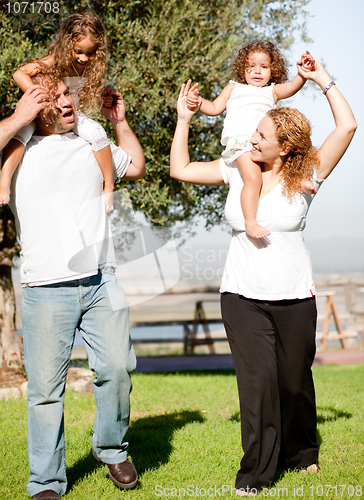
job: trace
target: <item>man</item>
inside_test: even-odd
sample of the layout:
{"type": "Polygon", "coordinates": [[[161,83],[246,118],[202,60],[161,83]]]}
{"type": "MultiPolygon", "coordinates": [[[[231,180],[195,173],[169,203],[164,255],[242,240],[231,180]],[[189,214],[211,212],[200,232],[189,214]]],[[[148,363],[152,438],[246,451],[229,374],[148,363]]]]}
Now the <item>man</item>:
{"type": "MultiPolygon", "coordinates": [[[[21,280],[24,288],[21,303],[25,366],[28,377],[28,446],[30,474],[27,490],[31,497],[40,500],[53,500],[65,493],[67,487],[63,419],[65,382],[76,328],[80,330],[87,348],[90,368],[95,371],[94,391],[97,408],[92,443],[92,452],[95,458],[107,464],[111,480],[120,488],[133,488],[138,480],[134,465],[127,458],[128,443],[123,440],[128,427],[130,409],[129,396],[131,388],[130,373],[135,369],[136,361],[129,337],[128,306],[122,290],[115,277],[115,259],[109,225],[102,198],[103,178],[90,145],[71,131],[75,123],[75,113],[73,101],[65,84],[61,80],[56,88],[55,111],[41,112],[36,119],[36,132],[26,146],[25,154],[13,177],[10,204],[15,214],[22,255],[21,280]]],[[[114,105],[110,108],[102,108],[103,113],[113,125],[118,146],[113,148],[113,158],[118,177],[126,179],[139,179],[145,175],[143,152],[139,142],[126,121],[123,101],[119,93],[114,91],[114,105]]]]}

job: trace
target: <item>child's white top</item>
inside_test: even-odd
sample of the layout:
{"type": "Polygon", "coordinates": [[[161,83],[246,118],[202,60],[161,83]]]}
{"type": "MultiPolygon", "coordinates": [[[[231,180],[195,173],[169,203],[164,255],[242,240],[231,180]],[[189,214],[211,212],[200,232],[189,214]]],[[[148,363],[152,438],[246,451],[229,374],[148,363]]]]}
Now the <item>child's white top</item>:
{"type": "Polygon", "coordinates": [[[227,102],[226,107],[226,115],[221,137],[221,143],[227,147],[223,154],[224,159],[232,156],[236,156],[235,152],[239,150],[248,151],[251,149],[250,139],[259,122],[269,110],[275,107],[273,92],[274,85],[260,87],[229,81],[235,85],[230,97],[227,102]]]}
{"type": "Polygon", "coordinates": [[[76,77],[64,77],[63,79],[64,83],[68,86],[70,93],[74,101],[76,109],[79,103],[79,94],[85,85],[87,81],[87,77],[74,76],[76,77]]]}
{"type": "MultiPolygon", "coordinates": [[[[232,228],[232,238],[223,275],[220,292],[228,292],[242,295],[248,298],[260,300],[276,300],[301,299],[312,297],[315,293],[311,264],[308,252],[305,246],[302,232],[305,226],[307,212],[315,195],[305,194],[296,194],[291,202],[282,194],[282,183],[279,184],[260,200],[257,215],[257,222],[271,231],[271,236],[261,239],[252,239],[247,236],[245,230],[245,223],[240,202],[240,195],[243,185],[243,181],[238,169],[229,167],[220,159],[220,168],[225,183],[230,185],[225,208],[225,216],[227,221],[232,228]]],[[[317,190],[321,183],[314,175],[311,180],[317,190]]]]}

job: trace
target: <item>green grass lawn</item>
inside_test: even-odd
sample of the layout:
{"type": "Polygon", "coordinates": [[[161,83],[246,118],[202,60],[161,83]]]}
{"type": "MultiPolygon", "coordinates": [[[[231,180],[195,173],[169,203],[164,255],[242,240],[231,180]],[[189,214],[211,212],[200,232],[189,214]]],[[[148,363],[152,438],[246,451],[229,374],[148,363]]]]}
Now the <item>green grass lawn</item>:
{"type": "MultiPolygon", "coordinates": [[[[107,477],[107,467],[95,461],[91,454],[91,439],[95,407],[92,394],[80,394],[67,390],[65,412],[69,490],[64,498],[68,500],[94,500],[178,498],[236,498],[232,489],[241,457],[240,434],[240,417],[235,376],[232,371],[214,372],[186,372],[171,374],[134,374],[133,381],[131,424],[127,437],[130,443],[130,456],[138,471],[140,480],[133,491],[119,491],[107,477]]],[[[277,475],[276,482],[260,498],[364,498],[364,369],[364,365],[322,366],[314,368],[318,415],[318,433],[321,473],[304,476],[297,471],[277,475]]],[[[0,500],[29,498],[25,491],[28,476],[26,422],[26,401],[22,400],[0,401],[0,500]]]]}

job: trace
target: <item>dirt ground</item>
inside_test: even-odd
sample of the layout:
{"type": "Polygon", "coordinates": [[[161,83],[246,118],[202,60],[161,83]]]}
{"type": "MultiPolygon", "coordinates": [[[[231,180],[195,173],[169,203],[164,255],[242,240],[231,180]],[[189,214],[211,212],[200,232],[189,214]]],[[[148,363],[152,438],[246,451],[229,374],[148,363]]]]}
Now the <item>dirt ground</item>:
{"type": "Polygon", "coordinates": [[[22,383],[26,381],[27,379],[26,375],[25,370],[21,370],[17,368],[12,368],[4,367],[0,369],[0,388],[20,387],[22,383]]]}
{"type": "MultiPolygon", "coordinates": [[[[24,368],[20,369],[18,368],[0,367],[0,389],[5,388],[10,388],[15,387],[19,388],[23,382],[27,381],[26,373],[24,368]]],[[[70,366],[67,377],[67,383],[75,381],[80,378],[83,378],[83,375],[76,370],[70,368],[81,368],[86,367],[84,360],[72,360],[70,366]]]]}

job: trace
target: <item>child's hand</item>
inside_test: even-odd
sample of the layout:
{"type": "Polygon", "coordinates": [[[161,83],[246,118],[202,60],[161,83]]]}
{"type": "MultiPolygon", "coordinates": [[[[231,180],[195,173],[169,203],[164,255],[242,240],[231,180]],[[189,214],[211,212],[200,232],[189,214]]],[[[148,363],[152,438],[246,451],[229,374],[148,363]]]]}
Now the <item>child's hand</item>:
{"type": "Polygon", "coordinates": [[[47,125],[52,125],[56,119],[57,117],[57,112],[55,108],[54,102],[53,102],[46,108],[42,110],[39,114],[39,115],[43,121],[44,120],[47,125]]]}
{"type": "Polygon", "coordinates": [[[113,106],[114,102],[114,95],[111,87],[105,87],[105,88],[102,95],[102,106],[109,108],[110,108],[113,106]]]}
{"type": "Polygon", "coordinates": [[[191,89],[189,89],[187,96],[187,108],[192,111],[194,111],[201,106],[201,96],[200,98],[197,86],[198,88],[198,83],[195,83],[191,89]]]}
{"type": "MultiPolygon", "coordinates": [[[[198,110],[200,106],[189,107],[187,104],[187,98],[190,90],[191,80],[188,80],[187,84],[182,84],[179,96],[177,103],[177,111],[179,119],[186,120],[190,121],[193,116],[198,110]]],[[[198,85],[195,83],[194,87],[198,85]]],[[[191,90],[194,88],[192,86],[191,90]]]]}
{"type": "Polygon", "coordinates": [[[124,121],[126,119],[125,114],[125,106],[124,101],[121,94],[117,90],[110,87],[107,87],[105,90],[108,96],[112,98],[112,103],[111,108],[103,104],[101,110],[102,114],[114,125],[118,122],[124,121]]]}
{"type": "Polygon", "coordinates": [[[315,67],[316,63],[309,51],[307,51],[301,56],[301,60],[297,63],[303,71],[312,72],[310,71],[315,71],[315,67]]]}
{"type": "Polygon", "coordinates": [[[113,192],[105,192],[105,189],[103,193],[104,194],[104,198],[105,208],[106,213],[109,213],[113,211],[114,210],[113,201],[113,192]]]}

